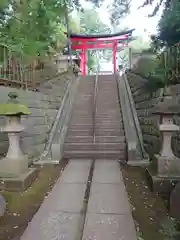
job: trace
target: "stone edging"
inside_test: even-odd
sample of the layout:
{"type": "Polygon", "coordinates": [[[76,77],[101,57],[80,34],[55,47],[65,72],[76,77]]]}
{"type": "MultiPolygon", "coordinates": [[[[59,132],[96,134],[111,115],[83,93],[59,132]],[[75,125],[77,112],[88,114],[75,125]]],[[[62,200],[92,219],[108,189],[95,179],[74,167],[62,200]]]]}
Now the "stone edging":
{"type": "Polygon", "coordinates": [[[64,139],[64,137],[66,133],[66,126],[69,120],[71,111],[72,103],[75,96],[76,90],[79,82],[79,78],[73,78],[69,83],[66,89],[64,96],[57,113],[56,118],[52,127],[50,131],[48,140],[45,147],[44,152],[36,159],[34,161],[35,164],[56,162],[59,163],[61,157],[62,151],[62,143],[64,139]],[[59,155],[58,159],[53,159],[53,151],[54,143],[58,151],[58,155],[59,155]]]}
{"type": "Polygon", "coordinates": [[[117,74],[117,80],[120,102],[121,104],[122,114],[124,125],[125,134],[127,143],[128,159],[128,164],[133,165],[139,165],[148,164],[148,158],[146,158],[144,152],[142,152],[142,150],[140,142],[140,137],[138,136],[138,132],[136,124],[137,124],[137,118],[135,122],[135,116],[133,115],[136,108],[132,109],[131,103],[132,105],[132,99],[129,95],[130,93],[127,88],[127,84],[128,84],[125,78],[125,76],[121,77],[117,74]]]}

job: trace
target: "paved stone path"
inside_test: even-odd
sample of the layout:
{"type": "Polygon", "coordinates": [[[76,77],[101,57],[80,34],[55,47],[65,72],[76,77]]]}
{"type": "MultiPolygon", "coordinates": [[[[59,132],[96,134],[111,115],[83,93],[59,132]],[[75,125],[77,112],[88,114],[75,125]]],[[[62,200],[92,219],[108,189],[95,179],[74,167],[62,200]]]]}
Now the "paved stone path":
{"type": "Polygon", "coordinates": [[[84,200],[88,178],[92,162],[92,160],[85,159],[83,160],[71,160],[65,169],[61,177],[56,183],[48,197],[44,201],[25,231],[20,240],[101,240],[136,240],[136,232],[130,209],[126,192],[118,162],[114,160],[96,160],[95,163],[87,209],[84,217],[84,210],[85,202],[84,200]]]}

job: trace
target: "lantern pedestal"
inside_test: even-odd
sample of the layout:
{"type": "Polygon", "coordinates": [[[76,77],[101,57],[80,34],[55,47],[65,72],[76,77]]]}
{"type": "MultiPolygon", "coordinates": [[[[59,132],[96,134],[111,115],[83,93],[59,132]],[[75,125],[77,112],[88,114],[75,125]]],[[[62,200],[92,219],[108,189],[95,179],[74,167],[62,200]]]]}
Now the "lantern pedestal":
{"type": "Polygon", "coordinates": [[[175,125],[173,119],[175,115],[179,115],[179,109],[178,104],[176,105],[175,101],[170,97],[165,97],[163,102],[159,103],[154,110],[154,114],[160,115],[159,129],[161,133],[162,137],[162,146],[159,155],[155,155],[153,161],[156,162],[156,166],[151,166],[147,170],[148,178],[151,184],[152,190],[159,193],[164,197],[168,198],[174,186],[180,179],[180,159],[175,156],[172,150],[171,146],[171,142],[173,133],[179,131],[179,126],[175,125]]]}
{"type": "Polygon", "coordinates": [[[0,188],[5,190],[16,191],[20,191],[24,190],[29,187],[32,182],[35,178],[37,174],[36,169],[28,169],[28,159],[22,152],[20,146],[20,133],[25,130],[21,123],[21,115],[25,115],[29,114],[26,107],[20,104],[17,104],[16,99],[17,95],[10,93],[12,94],[8,96],[12,99],[6,104],[0,104],[0,115],[5,116],[7,120],[6,126],[0,130],[6,132],[8,136],[9,142],[9,148],[5,158],[0,160],[0,188]]]}
{"type": "Polygon", "coordinates": [[[159,127],[162,135],[162,147],[159,157],[157,154],[158,166],[157,165],[158,172],[158,176],[161,177],[180,177],[180,159],[176,157],[173,153],[171,146],[171,142],[173,133],[179,131],[179,126],[173,124],[173,114],[167,116],[166,115],[162,116],[162,125],[161,123],[159,127]]]}
{"type": "Polygon", "coordinates": [[[169,200],[169,197],[175,185],[180,181],[180,177],[170,176],[172,177],[159,177],[156,171],[157,170],[155,170],[151,168],[147,168],[146,170],[146,174],[148,182],[150,186],[151,190],[152,191],[159,194],[159,195],[168,200],[169,200]]]}
{"type": "Polygon", "coordinates": [[[24,129],[24,128],[21,124],[21,117],[19,116],[14,115],[10,116],[7,116],[7,124],[2,131],[7,133],[8,134],[9,142],[9,148],[5,158],[0,161],[0,177],[18,177],[19,175],[24,173],[28,171],[28,160],[23,154],[20,148],[20,134],[24,129]]]}
{"type": "Polygon", "coordinates": [[[174,158],[171,158],[171,159],[167,157],[158,156],[157,158],[158,162],[158,177],[163,178],[180,178],[180,159],[174,156],[174,158]]]}

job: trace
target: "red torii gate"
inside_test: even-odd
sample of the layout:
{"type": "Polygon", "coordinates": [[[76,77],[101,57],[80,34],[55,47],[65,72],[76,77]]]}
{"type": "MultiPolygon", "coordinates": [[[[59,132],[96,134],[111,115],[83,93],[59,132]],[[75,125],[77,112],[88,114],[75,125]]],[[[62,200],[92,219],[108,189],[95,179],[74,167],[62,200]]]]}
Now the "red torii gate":
{"type": "Polygon", "coordinates": [[[86,56],[86,51],[89,49],[112,49],[113,51],[113,58],[114,70],[114,74],[117,70],[116,61],[116,55],[118,47],[123,47],[128,45],[128,43],[123,42],[127,40],[128,40],[134,30],[134,29],[131,30],[125,31],[114,34],[96,35],[90,35],[74,34],[70,34],[69,38],[70,37],[72,45],[71,46],[72,50],[81,50],[80,61],[80,68],[83,76],[87,75],[86,74],[86,61],[87,63],[86,56]]]}

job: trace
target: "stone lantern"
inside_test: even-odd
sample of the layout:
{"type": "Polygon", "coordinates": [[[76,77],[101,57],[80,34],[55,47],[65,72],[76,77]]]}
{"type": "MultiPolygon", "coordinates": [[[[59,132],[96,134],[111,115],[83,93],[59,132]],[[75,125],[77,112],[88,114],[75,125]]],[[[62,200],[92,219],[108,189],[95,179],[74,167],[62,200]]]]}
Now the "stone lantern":
{"type": "Polygon", "coordinates": [[[174,116],[180,115],[180,111],[178,108],[178,106],[175,101],[172,97],[168,96],[164,98],[164,101],[159,103],[155,108],[153,114],[156,114],[160,116],[159,127],[162,137],[162,145],[160,153],[157,157],[158,162],[157,169],[157,173],[158,177],[180,177],[180,159],[175,156],[172,150],[171,143],[173,133],[174,133],[180,130],[179,126],[175,125],[174,122],[174,116]]]}
{"type": "Polygon", "coordinates": [[[30,179],[34,179],[35,173],[35,169],[28,169],[28,158],[25,156],[23,154],[20,147],[20,132],[24,131],[24,127],[21,123],[21,115],[29,115],[30,113],[25,105],[20,104],[17,99],[18,97],[17,93],[13,92],[8,93],[9,99],[6,104],[0,104],[0,116],[6,116],[6,126],[0,129],[8,134],[9,144],[9,148],[5,158],[0,160],[0,175],[1,181],[0,186],[1,188],[15,190],[25,188],[31,183],[30,179]],[[26,183],[26,186],[23,184],[26,183]]]}

